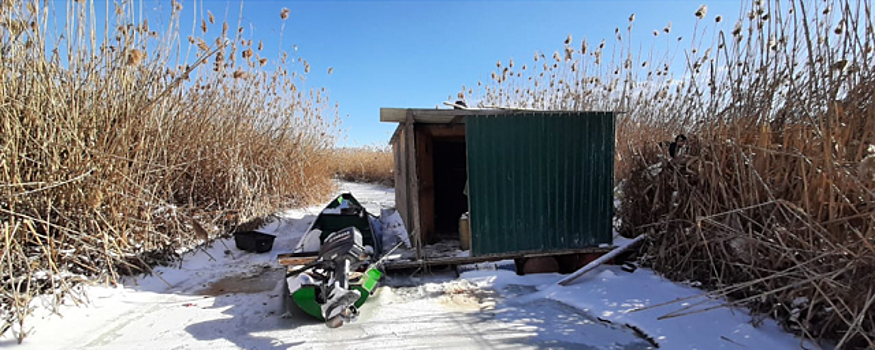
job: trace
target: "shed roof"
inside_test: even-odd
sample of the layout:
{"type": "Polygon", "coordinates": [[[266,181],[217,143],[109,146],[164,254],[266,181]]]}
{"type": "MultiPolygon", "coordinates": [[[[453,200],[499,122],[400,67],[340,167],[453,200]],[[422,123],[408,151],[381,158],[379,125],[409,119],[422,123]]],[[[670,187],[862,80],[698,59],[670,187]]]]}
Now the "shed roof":
{"type": "MultiPolygon", "coordinates": [[[[393,122],[399,124],[389,141],[389,144],[393,144],[399,136],[402,128],[401,124],[406,122],[409,112],[414,123],[433,124],[448,124],[465,123],[465,117],[470,116],[483,116],[506,115],[529,114],[533,113],[546,114],[559,114],[580,113],[584,111],[552,110],[544,110],[521,108],[477,108],[459,109],[415,108],[392,108],[382,107],[380,110],[380,122],[393,122]]],[[[625,112],[609,111],[585,111],[594,113],[608,113],[619,114],[625,112]]]]}
{"type": "Polygon", "coordinates": [[[473,115],[494,114],[499,110],[484,110],[462,109],[417,109],[395,108],[380,108],[380,122],[406,122],[408,113],[411,113],[415,123],[429,123],[442,124],[456,122],[460,122],[459,117],[473,115]]]}
{"type": "Polygon", "coordinates": [[[384,108],[380,108],[380,121],[401,123],[407,121],[407,114],[410,113],[413,118],[414,123],[421,123],[440,124],[464,122],[464,116],[472,116],[495,115],[500,114],[505,115],[543,113],[556,114],[579,113],[582,111],[546,110],[524,109],[515,108],[465,109],[439,109],[417,108],[384,108]]]}

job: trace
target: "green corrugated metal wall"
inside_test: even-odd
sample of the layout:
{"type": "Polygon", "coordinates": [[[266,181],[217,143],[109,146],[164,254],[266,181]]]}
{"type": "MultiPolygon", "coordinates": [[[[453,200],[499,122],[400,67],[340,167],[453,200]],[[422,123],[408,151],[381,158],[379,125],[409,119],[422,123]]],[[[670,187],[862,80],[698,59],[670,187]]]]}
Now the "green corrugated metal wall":
{"type": "Polygon", "coordinates": [[[466,124],[472,241],[472,254],[476,256],[501,253],[546,251],[592,247],[612,242],[613,177],[615,126],[613,113],[549,113],[540,112],[524,114],[467,117],[466,124]]]}

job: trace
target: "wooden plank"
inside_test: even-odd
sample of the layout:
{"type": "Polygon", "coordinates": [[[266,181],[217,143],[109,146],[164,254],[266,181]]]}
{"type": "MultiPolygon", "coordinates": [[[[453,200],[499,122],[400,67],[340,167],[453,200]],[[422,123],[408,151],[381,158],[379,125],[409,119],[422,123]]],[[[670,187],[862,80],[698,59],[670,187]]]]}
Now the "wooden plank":
{"type": "Polygon", "coordinates": [[[564,250],[545,252],[518,252],[471,257],[426,258],[413,261],[406,260],[404,261],[389,261],[384,265],[387,270],[404,269],[440,265],[460,265],[484,262],[545,256],[554,256],[572,254],[597,253],[605,253],[612,248],[591,247],[593,248],[587,248],[564,250]]]}
{"type": "Polygon", "coordinates": [[[475,232],[473,230],[474,226],[472,223],[472,213],[471,198],[470,177],[470,164],[469,147],[467,139],[467,124],[464,129],[465,135],[465,155],[466,159],[465,162],[466,181],[465,186],[467,205],[468,210],[467,221],[468,232],[470,243],[470,247],[469,251],[473,256],[474,248],[474,236],[475,232]]]}
{"type": "Polygon", "coordinates": [[[406,227],[410,227],[410,222],[408,206],[408,180],[404,131],[400,124],[398,130],[399,138],[393,143],[393,147],[395,162],[395,193],[396,209],[402,217],[406,227]]]}
{"type": "Polygon", "coordinates": [[[467,109],[406,109],[413,113],[416,122],[429,122],[428,118],[449,118],[450,120],[457,116],[472,116],[495,115],[507,115],[530,114],[534,113],[550,115],[562,115],[572,113],[588,112],[597,113],[617,113],[619,112],[589,111],[571,111],[549,110],[517,109],[496,108],[490,109],[479,109],[471,108],[467,109]]]}
{"type": "Polygon", "coordinates": [[[399,108],[380,108],[380,122],[406,122],[407,109],[399,108]]]}
{"type": "MultiPolygon", "coordinates": [[[[380,113],[380,118],[381,122],[407,122],[407,113],[412,113],[415,122],[420,123],[434,123],[441,124],[452,123],[454,119],[459,116],[507,115],[540,113],[539,114],[557,115],[582,112],[583,111],[568,111],[554,110],[546,111],[542,110],[524,109],[502,108],[494,107],[496,108],[482,109],[471,108],[467,109],[425,109],[381,108],[380,113]]],[[[626,113],[622,111],[585,111],[583,112],[603,113],[626,113]]]]}
{"type": "Polygon", "coordinates": [[[566,286],[583,275],[601,265],[637,244],[645,239],[647,235],[643,234],[639,236],[621,246],[616,247],[615,249],[593,261],[556,283],[560,285],[566,286]]]}
{"type": "Polygon", "coordinates": [[[277,255],[277,259],[278,263],[283,266],[300,265],[304,265],[313,261],[317,260],[318,254],[316,253],[285,253],[277,255]]]}
{"type": "Polygon", "coordinates": [[[413,115],[408,109],[405,130],[407,146],[408,175],[408,203],[409,213],[411,217],[408,231],[413,235],[414,243],[417,253],[417,258],[421,258],[422,244],[422,239],[420,231],[421,218],[419,204],[419,181],[417,175],[416,150],[413,115]]]}
{"type": "Polygon", "coordinates": [[[432,241],[435,228],[435,217],[434,166],[433,162],[434,157],[432,137],[427,133],[420,129],[423,125],[416,125],[417,169],[417,174],[419,186],[419,199],[420,221],[419,225],[422,241],[426,244],[432,241]]]}
{"type": "Polygon", "coordinates": [[[394,145],[400,141],[398,140],[402,137],[401,134],[403,131],[403,123],[399,123],[390,139],[389,143],[390,145],[394,145]]]}
{"type": "Polygon", "coordinates": [[[414,109],[392,108],[380,108],[380,122],[395,122],[399,123],[406,122],[408,113],[413,112],[414,121],[420,123],[448,123],[454,118],[459,115],[477,115],[496,114],[505,113],[500,110],[471,110],[449,109],[414,109]]]}
{"type": "Polygon", "coordinates": [[[433,124],[429,125],[421,124],[417,125],[417,129],[421,129],[427,134],[436,138],[455,138],[464,139],[465,135],[465,126],[462,124],[433,124]]]}

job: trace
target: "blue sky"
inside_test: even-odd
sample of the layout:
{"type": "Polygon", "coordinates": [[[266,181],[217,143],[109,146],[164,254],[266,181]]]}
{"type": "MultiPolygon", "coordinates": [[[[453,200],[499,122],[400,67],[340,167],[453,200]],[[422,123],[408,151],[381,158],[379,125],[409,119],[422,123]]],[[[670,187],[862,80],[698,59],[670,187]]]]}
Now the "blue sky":
{"type": "MultiPolygon", "coordinates": [[[[343,143],[347,145],[385,143],[396,125],[379,122],[379,107],[417,107],[432,108],[458,93],[463,85],[475,88],[478,80],[487,81],[498,60],[505,62],[512,57],[519,64],[530,62],[535,51],[551,52],[562,49],[565,38],[571,33],[576,48],[585,36],[590,43],[612,38],[616,27],[624,31],[630,14],[636,13],[634,38],[648,48],[653,40],[652,31],[661,29],[671,20],[674,33],[689,35],[695,22],[694,12],[704,3],[686,1],[330,1],[297,1],[278,4],[262,2],[248,2],[253,18],[267,14],[267,23],[278,17],[278,7],[286,6],[292,11],[288,22],[286,42],[298,44],[299,53],[312,64],[310,83],[327,87],[333,100],[339,102],[339,113],[343,116],[348,138],[343,143]],[[328,67],[334,67],[331,76],[326,75],[328,67]]],[[[719,13],[725,18],[737,18],[741,4],[738,0],[709,2],[708,23],[719,13]]]]}
{"type": "MultiPolygon", "coordinates": [[[[549,55],[563,48],[563,41],[571,33],[575,48],[585,36],[590,43],[598,43],[605,37],[610,44],[616,27],[625,32],[630,14],[635,13],[632,47],[649,48],[654,40],[675,40],[679,35],[690,35],[695,21],[694,12],[703,4],[709,5],[705,23],[712,27],[715,15],[724,16],[723,27],[732,29],[742,4],[739,0],[700,1],[402,1],[282,1],[251,0],[243,2],[243,24],[248,38],[264,40],[265,50],[263,57],[275,58],[279,49],[279,32],[283,32],[282,49],[307,60],[312,67],[305,87],[327,89],[331,100],[338,103],[346,136],[339,141],[341,146],[386,144],[396,124],[379,123],[379,107],[433,108],[461,90],[461,86],[476,87],[478,80],[486,83],[498,60],[505,62],[512,58],[520,65],[531,62],[534,52],[541,51],[549,55]],[[670,20],[672,24],[671,39],[663,36],[653,39],[652,30],[661,30],[670,20]],[[282,8],[291,9],[287,21],[279,19],[282,8]],[[329,66],[333,68],[333,74],[327,75],[329,66]]],[[[240,0],[202,0],[196,5],[191,1],[182,1],[186,12],[182,18],[183,38],[188,36],[192,8],[209,9],[220,23],[225,18],[234,28],[240,6],[240,0]]],[[[159,17],[154,11],[169,12],[169,2],[164,0],[143,0],[144,8],[150,18],[159,17]]],[[[63,0],[54,4],[63,6],[63,0]]],[[[98,11],[106,5],[97,5],[98,11]]]]}

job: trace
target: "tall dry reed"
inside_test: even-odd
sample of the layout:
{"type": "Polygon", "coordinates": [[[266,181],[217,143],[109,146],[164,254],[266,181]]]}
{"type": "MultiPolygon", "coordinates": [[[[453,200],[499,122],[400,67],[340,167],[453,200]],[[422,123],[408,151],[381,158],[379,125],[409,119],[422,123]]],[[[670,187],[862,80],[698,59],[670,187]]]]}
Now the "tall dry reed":
{"type": "Polygon", "coordinates": [[[336,177],[348,181],[371,183],[394,187],[394,157],[392,151],[386,147],[372,146],[365,147],[345,148],[334,150],[330,158],[332,163],[331,167],[336,177]]]}
{"type": "MultiPolygon", "coordinates": [[[[673,33],[670,24],[653,32],[654,42],[648,51],[629,41],[634,25],[634,14],[610,42],[566,39],[564,48],[550,54],[536,53],[532,62],[499,64],[491,79],[476,90],[463,88],[463,93],[476,101],[475,105],[548,109],[624,111],[617,118],[616,177],[623,185],[622,231],[629,236],[650,232],[646,261],[673,279],[699,281],[712,290],[710,296],[728,296],[733,302],[750,306],[754,311],[777,318],[787,328],[809,339],[831,339],[840,348],[875,348],[875,232],[875,152],[868,151],[875,142],[875,63],[872,3],[865,1],[759,1],[743,4],[741,20],[727,24],[719,14],[708,13],[707,7],[689,10],[697,21],[694,33],[673,33]],[[678,158],[669,157],[665,142],[680,132],[690,135],[690,144],[678,158]]],[[[665,317],[704,311],[692,305],[665,317]]]]}
{"type": "Polygon", "coordinates": [[[210,12],[188,36],[180,16],[183,4],[171,2],[169,23],[159,28],[147,19],[160,13],[143,13],[140,1],[121,1],[110,7],[106,18],[94,17],[96,2],[72,1],[60,2],[0,1],[0,229],[0,334],[11,330],[20,341],[29,333],[25,321],[38,294],[48,294],[55,307],[66,298],[77,302],[84,299],[72,286],[94,275],[114,284],[120,275],[150,271],[150,266],[177,258],[180,250],[229,232],[238,222],[274,211],[280,206],[311,204],[332,190],[331,171],[325,158],[338,128],[338,118],[321,90],[304,90],[301,70],[306,70],[306,61],[282,53],[277,57],[263,57],[263,43],[253,43],[239,24],[217,23],[210,12]],[[54,13],[68,14],[66,18],[53,18],[54,13]]]}

